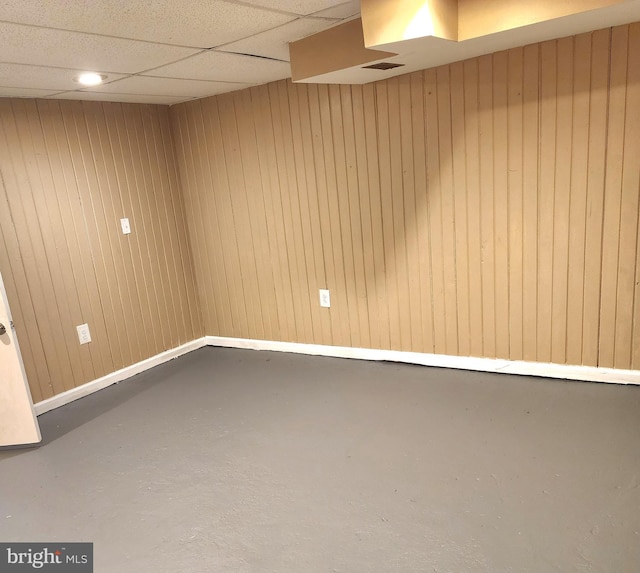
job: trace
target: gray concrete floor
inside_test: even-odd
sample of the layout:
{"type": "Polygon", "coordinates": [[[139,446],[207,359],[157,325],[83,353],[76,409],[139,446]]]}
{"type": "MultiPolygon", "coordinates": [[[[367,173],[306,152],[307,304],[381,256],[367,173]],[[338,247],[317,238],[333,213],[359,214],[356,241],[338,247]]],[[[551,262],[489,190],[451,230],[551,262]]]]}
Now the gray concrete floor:
{"type": "Polygon", "coordinates": [[[38,449],[0,452],[0,541],[93,541],[97,572],[452,572],[636,572],[640,570],[640,387],[579,383],[253,351],[205,348],[40,417],[44,442],[38,449]]]}

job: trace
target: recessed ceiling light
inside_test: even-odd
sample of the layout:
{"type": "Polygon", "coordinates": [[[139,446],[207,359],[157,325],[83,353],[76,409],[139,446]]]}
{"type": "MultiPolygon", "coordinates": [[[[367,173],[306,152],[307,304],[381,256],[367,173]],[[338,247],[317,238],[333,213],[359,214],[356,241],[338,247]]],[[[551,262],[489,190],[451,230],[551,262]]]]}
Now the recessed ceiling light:
{"type": "Polygon", "coordinates": [[[79,75],[74,78],[74,82],[75,81],[85,86],[93,86],[101,84],[107,77],[106,75],[100,74],[93,72],[87,72],[79,75]]]}

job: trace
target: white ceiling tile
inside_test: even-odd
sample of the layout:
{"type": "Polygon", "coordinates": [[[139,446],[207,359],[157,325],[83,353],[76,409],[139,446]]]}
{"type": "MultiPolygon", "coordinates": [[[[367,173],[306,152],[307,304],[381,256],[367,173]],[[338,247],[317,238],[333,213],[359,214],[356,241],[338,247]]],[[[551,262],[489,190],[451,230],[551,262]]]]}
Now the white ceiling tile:
{"type": "Polygon", "coordinates": [[[289,63],[262,58],[215,51],[208,51],[179,62],[153,70],[148,74],[154,76],[235,82],[240,82],[258,84],[290,77],[291,73],[289,63]]]}
{"type": "MultiPolygon", "coordinates": [[[[79,74],[80,70],[34,66],[19,64],[0,63],[0,86],[20,88],[29,88],[42,89],[53,91],[74,90],[80,86],[72,79],[79,74]]],[[[125,77],[121,74],[110,73],[107,81],[125,77]]]]}
{"type": "Polygon", "coordinates": [[[256,6],[289,12],[302,15],[308,15],[337,5],[345,1],[343,0],[243,0],[247,3],[256,6]]]}
{"type": "MultiPolygon", "coordinates": [[[[189,0],[185,1],[167,0],[1,0],[0,5],[0,20],[106,35],[187,46],[209,48],[263,31],[291,20],[295,17],[255,7],[216,0],[189,0]]],[[[327,0],[311,2],[313,4],[327,4],[327,0]]]]}
{"type": "Polygon", "coordinates": [[[0,22],[0,60],[6,62],[79,69],[131,73],[142,71],[195,54],[199,50],[187,48],[71,32],[0,22]]]}
{"type": "Polygon", "coordinates": [[[71,91],[55,95],[48,99],[80,100],[91,101],[110,101],[136,103],[164,104],[169,105],[181,102],[188,98],[181,96],[138,95],[130,94],[124,94],[102,93],[78,91],[71,91]]]}
{"type": "Polygon", "coordinates": [[[0,86],[0,97],[24,97],[39,98],[56,93],[56,91],[40,89],[28,88],[19,88],[0,86]]]}
{"type": "Polygon", "coordinates": [[[315,13],[314,16],[319,16],[331,18],[345,19],[360,14],[360,0],[351,0],[349,1],[331,8],[315,13]]]}
{"type": "Polygon", "coordinates": [[[132,76],[115,82],[85,91],[105,93],[135,94],[140,95],[148,94],[168,96],[199,97],[204,97],[221,93],[242,89],[253,84],[250,83],[231,83],[183,79],[165,78],[145,76],[132,76]]]}
{"type": "Polygon", "coordinates": [[[289,61],[289,50],[288,43],[328,28],[335,24],[335,21],[312,18],[303,18],[273,29],[239,41],[228,44],[218,49],[222,51],[244,54],[250,54],[282,60],[289,61]]]}

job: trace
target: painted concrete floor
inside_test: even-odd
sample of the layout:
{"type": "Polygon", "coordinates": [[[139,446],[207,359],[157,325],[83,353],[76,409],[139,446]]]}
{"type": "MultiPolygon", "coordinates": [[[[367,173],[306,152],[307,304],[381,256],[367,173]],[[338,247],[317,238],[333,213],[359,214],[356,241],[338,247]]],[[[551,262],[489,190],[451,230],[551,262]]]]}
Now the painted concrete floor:
{"type": "Polygon", "coordinates": [[[205,348],[40,417],[45,443],[37,449],[0,452],[0,541],[93,541],[97,572],[452,572],[636,572],[640,570],[640,388],[568,382],[242,350],[205,348]]]}

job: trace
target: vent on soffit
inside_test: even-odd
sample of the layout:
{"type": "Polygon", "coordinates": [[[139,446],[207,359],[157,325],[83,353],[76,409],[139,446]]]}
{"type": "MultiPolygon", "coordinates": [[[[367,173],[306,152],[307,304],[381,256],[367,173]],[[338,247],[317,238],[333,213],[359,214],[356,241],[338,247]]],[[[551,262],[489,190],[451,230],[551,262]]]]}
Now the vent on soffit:
{"type": "Polygon", "coordinates": [[[363,69],[386,70],[392,69],[406,65],[400,63],[382,62],[378,63],[366,66],[363,66],[363,69]]]}

